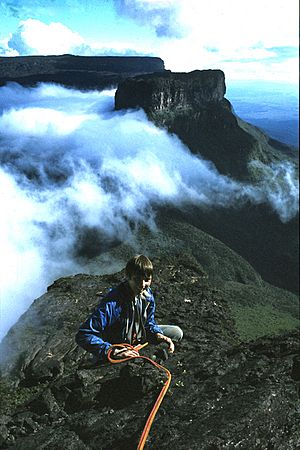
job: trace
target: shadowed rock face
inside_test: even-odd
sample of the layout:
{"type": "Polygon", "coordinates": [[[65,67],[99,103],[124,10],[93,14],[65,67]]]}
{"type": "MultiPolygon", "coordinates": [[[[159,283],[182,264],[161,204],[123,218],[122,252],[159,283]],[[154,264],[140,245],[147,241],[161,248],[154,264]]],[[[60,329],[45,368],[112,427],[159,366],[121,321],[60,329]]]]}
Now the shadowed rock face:
{"type": "Polygon", "coordinates": [[[120,83],[115,96],[115,109],[142,107],[148,116],[157,125],[167,128],[171,133],[175,133],[190,149],[194,153],[212,161],[220,172],[242,181],[258,181],[261,174],[248,164],[253,160],[257,160],[267,164],[288,159],[296,160],[295,152],[289,147],[270,139],[256,128],[242,121],[234,115],[231,105],[224,97],[226,89],[224,73],[219,70],[199,70],[188,73],[173,73],[169,72],[138,76],[120,83]]]}
{"type": "MultiPolygon", "coordinates": [[[[143,351],[143,355],[155,355],[172,373],[172,383],[152,427],[145,449],[169,448],[170,444],[179,449],[259,449],[294,450],[300,437],[297,421],[297,388],[300,378],[297,354],[299,335],[297,331],[272,338],[264,338],[245,344],[239,344],[234,324],[222,291],[211,286],[203,269],[193,258],[183,255],[155,259],[155,283],[153,287],[157,300],[157,319],[159,323],[175,323],[184,329],[184,341],[177,345],[176,352],[165,361],[160,360],[164,354],[158,347],[148,345],[143,351]]],[[[26,449],[30,448],[99,449],[132,449],[136,447],[147,416],[160,389],[164,375],[147,363],[131,362],[117,366],[93,366],[85,352],[74,345],[74,335],[80,323],[97,303],[97,295],[120,281],[123,276],[122,272],[109,276],[94,276],[82,275],[61,279],[48,288],[48,292],[34,303],[2,343],[1,350],[8,346],[11,352],[18,345],[18,357],[3,369],[19,385],[11,390],[1,380],[2,399],[0,421],[0,448],[26,449]]]]}
{"type": "MultiPolygon", "coordinates": [[[[239,119],[234,113],[230,104],[224,97],[226,91],[223,71],[218,70],[206,70],[187,73],[171,73],[143,75],[128,79],[119,84],[115,97],[115,109],[142,107],[153,122],[178,136],[192,152],[213,162],[220,173],[243,182],[256,183],[266,179],[269,175],[264,171],[260,171],[250,161],[259,161],[267,167],[271,164],[286,161],[297,164],[296,153],[292,148],[271,139],[257,128],[239,119]]],[[[265,205],[245,205],[239,208],[216,208],[204,211],[194,208],[184,212],[185,220],[219,239],[247,259],[268,282],[295,292],[298,292],[298,217],[285,224],[265,205]]]]}
{"type": "Polygon", "coordinates": [[[224,73],[219,70],[207,70],[201,71],[197,70],[190,73],[177,73],[167,72],[158,76],[155,73],[147,77],[139,77],[132,80],[129,79],[122,83],[117,91],[115,99],[115,109],[142,107],[146,112],[161,111],[167,110],[176,112],[189,109],[198,109],[204,106],[208,102],[219,102],[224,99],[225,89],[225,80],[224,73]]]}
{"type": "Polygon", "coordinates": [[[4,85],[8,81],[14,81],[26,86],[32,86],[39,82],[50,82],[59,83],[64,85],[82,89],[102,89],[106,87],[115,86],[121,81],[128,77],[142,73],[160,72],[164,71],[164,63],[160,58],[152,57],[109,57],[99,56],[91,57],[67,55],[59,56],[37,56],[15,57],[0,57],[0,85],[4,85]]]}

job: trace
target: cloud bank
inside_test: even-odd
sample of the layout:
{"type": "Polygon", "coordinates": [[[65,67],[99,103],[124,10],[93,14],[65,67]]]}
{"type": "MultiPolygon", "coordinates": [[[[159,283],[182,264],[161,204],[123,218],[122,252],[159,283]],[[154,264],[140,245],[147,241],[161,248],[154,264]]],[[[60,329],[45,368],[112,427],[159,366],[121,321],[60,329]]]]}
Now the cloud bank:
{"type": "Polygon", "coordinates": [[[49,84],[42,84],[36,88],[25,88],[13,83],[0,88],[0,184],[3,194],[0,198],[1,216],[0,220],[1,308],[0,322],[1,338],[36,297],[56,278],[83,270],[83,254],[96,255],[115,241],[131,241],[138,226],[144,224],[155,230],[155,207],[171,204],[179,208],[183,205],[212,206],[240,205],[249,200],[255,203],[268,202],[278,213],[283,221],[287,221],[296,213],[298,192],[295,175],[291,166],[260,167],[260,171],[268,169],[271,181],[255,187],[241,184],[219,174],[211,163],[191,154],[176,136],[169,135],[149,122],[142,110],[114,111],[114,91],[92,92],[81,92],[49,84]],[[91,231],[93,236],[93,244],[86,248],[86,237],[91,231]]]}
{"type": "Polygon", "coordinates": [[[62,24],[53,22],[48,25],[38,20],[33,19],[29,19],[21,22],[16,32],[12,34],[12,35],[8,42],[9,48],[16,51],[21,55],[36,54],[43,55],[59,53],[66,53],[71,49],[76,49],[83,45],[84,45],[84,39],[79,34],[74,32],[62,24]]]}

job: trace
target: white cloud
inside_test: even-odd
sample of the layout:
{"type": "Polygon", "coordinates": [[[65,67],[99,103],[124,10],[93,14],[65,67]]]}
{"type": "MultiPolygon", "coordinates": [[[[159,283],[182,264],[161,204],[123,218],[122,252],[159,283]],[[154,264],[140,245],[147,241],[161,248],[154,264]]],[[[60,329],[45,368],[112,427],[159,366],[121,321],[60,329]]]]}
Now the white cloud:
{"type": "Polygon", "coordinates": [[[201,0],[189,0],[182,2],[178,2],[181,4],[180,15],[180,22],[189,29],[189,33],[195,37],[202,37],[206,45],[211,46],[216,46],[218,49],[229,50],[260,45],[264,47],[297,45],[298,31],[298,2],[294,0],[277,0],[274,2],[270,0],[253,0],[249,2],[238,0],[229,0],[221,2],[218,0],[211,0],[208,2],[201,0]]]}
{"type": "Polygon", "coordinates": [[[298,84],[299,78],[298,72],[299,64],[298,58],[290,58],[285,61],[281,62],[256,61],[246,62],[235,61],[231,62],[224,62],[213,66],[210,68],[220,68],[226,75],[227,80],[258,80],[265,81],[270,80],[274,82],[285,82],[294,84],[298,84]]]}
{"type": "Polygon", "coordinates": [[[30,135],[30,136],[47,134],[52,136],[59,135],[68,135],[79,127],[84,121],[89,119],[91,115],[77,114],[72,115],[72,114],[61,111],[56,111],[48,108],[37,107],[31,108],[17,110],[13,109],[3,113],[0,123],[0,131],[11,132],[14,134],[30,135]],[[16,129],[15,123],[19,124],[18,128],[16,129]]]}
{"type": "Polygon", "coordinates": [[[180,8],[180,2],[171,0],[116,0],[114,1],[116,9],[119,14],[133,18],[138,24],[151,26],[158,37],[181,37],[185,32],[184,28],[178,21],[179,17],[178,13],[180,8]]]}
{"type": "Polygon", "coordinates": [[[20,25],[15,33],[13,33],[8,42],[9,47],[21,54],[33,54],[38,55],[61,54],[69,52],[84,44],[84,40],[78,33],[74,32],[67,27],[60,23],[52,22],[48,25],[36,19],[28,19],[28,20],[20,22],[20,25]]]}
{"type": "Polygon", "coordinates": [[[203,0],[114,0],[119,14],[127,15],[139,22],[148,23],[155,28],[157,17],[165,29],[173,29],[174,25],[180,28],[182,33],[195,38],[206,46],[215,46],[219,49],[228,50],[247,47],[252,47],[259,44],[264,47],[280,46],[297,46],[298,40],[298,15],[299,9],[297,0],[253,0],[249,2],[238,0],[212,0],[208,2],[203,0]]]}
{"type": "Polygon", "coordinates": [[[145,54],[145,50],[142,45],[138,44],[132,47],[130,41],[115,42],[111,42],[109,47],[97,41],[89,42],[82,37],[79,33],[73,31],[61,23],[57,22],[52,22],[49,24],[44,23],[36,19],[29,19],[20,22],[18,29],[7,38],[0,41],[0,55],[8,56],[43,55],[51,55],[70,54],[87,56],[100,55],[141,55],[145,54]]]}
{"type": "Polygon", "coordinates": [[[299,60],[297,57],[281,58],[280,62],[275,51],[261,48],[253,48],[233,49],[228,52],[224,52],[218,51],[212,52],[200,45],[195,45],[194,39],[190,37],[176,42],[170,41],[162,43],[160,49],[160,56],[165,62],[165,68],[177,72],[186,71],[190,71],[198,69],[220,69],[224,71],[227,85],[232,80],[260,80],[276,82],[298,83],[299,77],[299,60]]]}
{"type": "Polygon", "coordinates": [[[226,77],[232,79],[249,79],[253,78],[276,81],[297,81],[298,73],[295,62],[291,60],[277,63],[271,61],[275,56],[272,47],[289,47],[298,48],[298,25],[299,9],[297,0],[253,0],[249,2],[238,0],[212,0],[208,2],[203,0],[144,0],[124,1],[116,0],[119,13],[129,16],[139,22],[147,23],[155,29],[155,21],[157,17],[164,21],[164,28],[170,31],[167,39],[157,40],[154,52],[165,61],[166,68],[175,71],[189,71],[197,69],[218,68],[226,68],[226,77]],[[179,40],[172,31],[175,24],[178,29],[177,34],[182,36],[179,40]],[[247,58],[253,60],[244,64],[240,63],[247,58]]]}
{"type": "Polygon", "coordinates": [[[19,56],[19,52],[17,50],[10,48],[8,42],[10,38],[9,36],[8,38],[7,38],[0,40],[0,56],[6,56],[10,57],[19,56]]]}

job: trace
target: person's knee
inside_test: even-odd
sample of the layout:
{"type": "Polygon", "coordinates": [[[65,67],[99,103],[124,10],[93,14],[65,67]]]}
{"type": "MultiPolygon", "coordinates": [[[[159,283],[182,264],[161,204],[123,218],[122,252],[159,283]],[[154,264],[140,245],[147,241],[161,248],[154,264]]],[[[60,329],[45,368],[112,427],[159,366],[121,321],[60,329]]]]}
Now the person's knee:
{"type": "Polygon", "coordinates": [[[164,335],[168,336],[170,338],[175,342],[179,342],[182,340],[183,336],[183,332],[181,328],[179,326],[175,325],[160,325],[164,335]]]}
{"type": "Polygon", "coordinates": [[[177,342],[180,342],[183,338],[183,333],[182,329],[178,326],[176,326],[175,325],[174,336],[173,340],[177,342]]]}

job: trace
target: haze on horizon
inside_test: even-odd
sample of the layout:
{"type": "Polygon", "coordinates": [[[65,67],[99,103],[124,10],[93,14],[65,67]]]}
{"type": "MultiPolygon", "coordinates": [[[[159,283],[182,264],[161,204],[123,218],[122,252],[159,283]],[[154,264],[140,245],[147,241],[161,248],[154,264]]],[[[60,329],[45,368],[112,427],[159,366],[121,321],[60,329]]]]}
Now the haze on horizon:
{"type": "Polygon", "coordinates": [[[147,55],[160,57],[164,60],[166,68],[175,71],[189,71],[197,69],[220,69],[225,72],[227,81],[236,80],[254,80],[298,84],[298,16],[299,9],[297,0],[254,0],[250,2],[242,2],[238,0],[212,0],[208,2],[200,0],[67,0],[63,3],[58,0],[5,0],[0,2],[0,55],[5,56],[62,54],[89,55],[147,55]]]}

